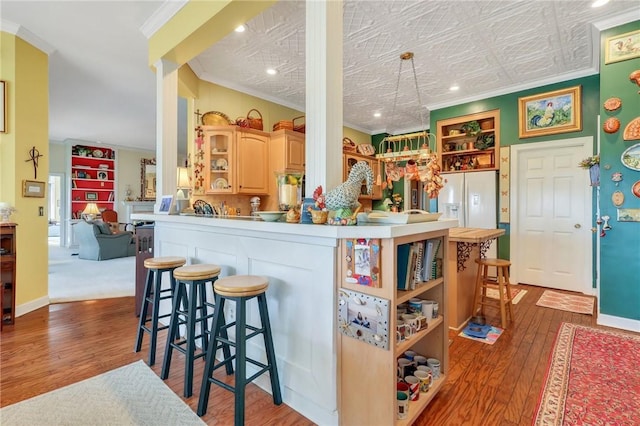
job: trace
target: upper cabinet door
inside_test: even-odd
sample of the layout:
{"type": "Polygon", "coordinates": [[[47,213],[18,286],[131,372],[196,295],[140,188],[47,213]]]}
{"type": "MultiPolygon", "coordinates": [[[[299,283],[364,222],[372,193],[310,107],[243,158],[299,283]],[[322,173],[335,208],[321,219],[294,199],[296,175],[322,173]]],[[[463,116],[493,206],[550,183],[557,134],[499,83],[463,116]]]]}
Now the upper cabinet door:
{"type": "Polygon", "coordinates": [[[286,135],[285,158],[286,169],[305,171],[305,142],[304,135],[299,136],[297,135],[286,135]]]}
{"type": "Polygon", "coordinates": [[[235,185],[236,193],[249,194],[268,194],[269,164],[269,136],[260,132],[245,131],[245,129],[237,130],[236,146],[237,162],[236,183],[235,185]]]}

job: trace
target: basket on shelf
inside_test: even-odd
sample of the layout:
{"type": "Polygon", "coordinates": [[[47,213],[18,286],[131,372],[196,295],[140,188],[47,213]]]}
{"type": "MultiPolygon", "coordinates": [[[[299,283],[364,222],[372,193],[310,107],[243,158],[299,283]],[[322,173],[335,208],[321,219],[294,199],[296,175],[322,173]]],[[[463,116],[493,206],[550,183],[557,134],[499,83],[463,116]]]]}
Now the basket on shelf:
{"type": "Polygon", "coordinates": [[[263,119],[261,113],[256,109],[251,109],[247,114],[246,120],[247,120],[248,127],[254,129],[262,131],[263,129],[263,119]],[[252,112],[258,113],[259,117],[253,117],[251,116],[252,112]]]}
{"type": "Polygon", "coordinates": [[[356,148],[357,148],[356,144],[349,138],[344,136],[343,141],[343,153],[352,153],[356,152],[356,148]]]}
{"type": "Polygon", "coordinates": [[[296,120],[302,119],[304,120],[305,116],[299,116],[292,119],[293,130],[297,132],[305,133],[306,127],[306,123],[303,121],[300,125],[300,123],[296,124],[296,120]]]}
{"type": "Polygon", "coordinates": [[[296,124],[296,120],[303,119],[305,116],[294,117],[293,120],[283,120],[279,121],[273,125],[273,131],[282,130],[290,130],[305,133],[305,123],[300,124],[296,124]]]}

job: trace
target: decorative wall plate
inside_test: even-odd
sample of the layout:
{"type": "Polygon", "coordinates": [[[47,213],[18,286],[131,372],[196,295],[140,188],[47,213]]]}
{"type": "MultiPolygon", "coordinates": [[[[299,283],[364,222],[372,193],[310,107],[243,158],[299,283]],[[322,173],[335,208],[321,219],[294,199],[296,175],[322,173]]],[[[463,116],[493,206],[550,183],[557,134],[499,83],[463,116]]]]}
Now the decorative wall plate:
{"type": "Polygon", "coordinates": [[[625,200],[624,194],[620,191],[614,191],[611,198],[613,205],[617,207],[621,206],[624,202],[624,198],[625,200]]]}
{"type": "Polygon", "coordinates": [[[618,131],[620,127],[620,122],[617,118],[613,117],[606,119],[603,125],[603,130],[607,133],[614,133],[618,131]]]}
{"type": "Polygon", "coordinates": [[[621,156],[621,161],[624,166],[632,170],[640,171],[640,143],[639,143],[632,146],[624,151],[621,156]]]}
{"type": "Polygon", "coordinates": [[[92,153],[93,157],[100,158],[102,158],[104,155],[103,151],[98,149],[95,149],[92,153]]]}
{"type": "Polygon", "coordinates": [[[640,180],[638,181],[636,181],[632,187],[632,193],[638,198],[640,198],[640,180]]]}
{"type": "Polygon", "coordinates": [[[216,160],[216,166],[218,170],[226,170],[228,166],[227,160],[223,158],[220,158],[216,160]]]}
{"type": "Polygon", "coordinates": [[[640,140],[640,117],[637,117],[630,122],[629,122],[625,128],[623,135],[623,139],[627,141],[634,140],[640,140]]]}
{"type": "Polygon", "coordinates": [[[614,111],[621,107],[622,103],[620,98],[614,97],[608,99],[604,102],[604,106],[605,110],[610,111],[614,111]]]}

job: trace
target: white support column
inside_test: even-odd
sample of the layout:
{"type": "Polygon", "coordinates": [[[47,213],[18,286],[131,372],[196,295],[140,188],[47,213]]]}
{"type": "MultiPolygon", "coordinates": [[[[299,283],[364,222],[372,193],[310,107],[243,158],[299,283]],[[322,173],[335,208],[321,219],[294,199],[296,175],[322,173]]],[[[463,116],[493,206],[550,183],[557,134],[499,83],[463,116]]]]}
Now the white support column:
{"type": "Polygon", "coordinates": [[[157,93],[156,106],[157,123],[156,146],[156,202],[154,211],[158,211],[162,195],[176,195],[177,187],[177,163],[178,115],[178,64],[165,60],[161,60],[156,63],[156,89],[157,93]]]}
{"type": "Polygon", "coordinates": [[[322,185],[325,192],[342,183],[343,99],[343,1],[309,0],[306,4],[306,154],[306,164],[305,169],[306,177],[305,194],[312,194],[317,185],[322,185]]]}

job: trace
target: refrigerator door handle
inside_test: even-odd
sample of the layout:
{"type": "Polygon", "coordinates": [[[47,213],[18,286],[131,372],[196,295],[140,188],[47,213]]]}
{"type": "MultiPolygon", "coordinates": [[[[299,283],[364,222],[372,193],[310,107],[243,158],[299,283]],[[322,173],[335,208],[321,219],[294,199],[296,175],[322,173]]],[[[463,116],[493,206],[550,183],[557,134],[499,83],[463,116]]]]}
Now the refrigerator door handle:
{"type": "Polygon", "coordinates": [[[465,206],[464,211],[464,222],[463,226],[468,227],[469,221],[470,200],[469,199],[469,185],[466,174],[465,177],[464,181],[463,198],[463,205],[465,206]]]}

